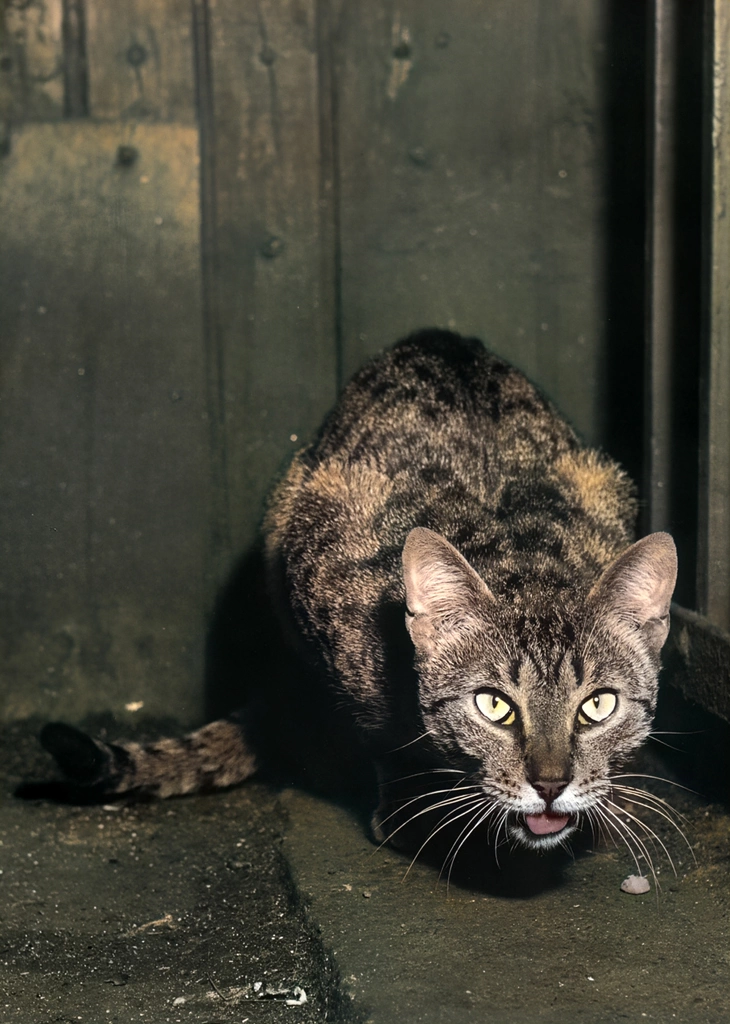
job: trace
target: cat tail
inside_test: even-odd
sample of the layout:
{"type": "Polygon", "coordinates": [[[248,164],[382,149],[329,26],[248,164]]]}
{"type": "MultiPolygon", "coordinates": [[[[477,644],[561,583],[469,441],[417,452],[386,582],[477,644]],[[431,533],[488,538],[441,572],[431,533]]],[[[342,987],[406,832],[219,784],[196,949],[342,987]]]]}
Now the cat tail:
{"type": "Polygon", "coordinates": [[[48,798],[77,803],[95,803],[124,794],[145,797],[164,798],[231,786],[252,776],[258,769],[256,757],[249,748],[241,722],[232,717],[213,722],[181,738],[164,738],[145,744],[125,741],[106,744],[65,723],[49,723],[41,730],[40,743],[54,757],[67,782],[26,783],[16,793],[23,798],[48,798]]]}

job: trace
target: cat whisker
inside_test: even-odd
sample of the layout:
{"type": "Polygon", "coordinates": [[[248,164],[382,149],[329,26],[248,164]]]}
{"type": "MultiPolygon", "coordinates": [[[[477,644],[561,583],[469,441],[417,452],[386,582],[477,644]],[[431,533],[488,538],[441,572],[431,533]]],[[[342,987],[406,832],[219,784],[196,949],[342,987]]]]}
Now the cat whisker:
{"type": "MultiPolygon", "coordinates": [[[[503,811],[496,825],[494,843],[495,862],[498,868],[500,867],[499,861],[498,850],[500,844],[498,843],[499,833],[504,826],[509,816],[510,808],[506,807],[503,811]]],[[[505,830],[505,838],[504,842],[508,842],[509,838],[507,833],[505,830]]]]}
{"type": "MultiPolygon", "coordinates": [[[[628,801],[632,807],[636,806],[648,811],[656,814],[668,821],[682,838],[691,851],[691,846],[688,841],[687,837],[677,822],[669,815],[657,807],[639,800],[633,795],[629,796],[618,793],[618,799],[628,801]]],[[[614,803],[615,806],[619,806],[624,813],[628,814],[632,813],[627,808],[619,803],[614,803]]]]}
{"type": "Polygon", "coordinates": [[[684,753],[681,749],[658,738],[657,734],[650,734],[648,739],[671,750],[680,753],[684,753]]]}
{"type": "Polygon", "coordinates": [[[614,832],[609,828],[604,820],[597,812],[597,808],[590,808],[584,812],[589,818],[592,829],[594,821],[598,829],[600,838],[607,843],[610,841],[613,845],[615,849],[618,849],[618,843],[614,832]]]}
{"type": "Polygon", "coordinates": [[[484,823],[499,805],[495,804],[490,804],[480,815],[479,808],[462,831],[449,852],[446,857],[439,874],[440,879],[448,861],[449,865],[447,877],[447,895],[450,887],[450,881],[456,858],[464,845],[477,828],[484,823]],[[476,816],[476,822],[473,821],[476,816]]]}
{"type": "Polygon", "coordinates": [[[441,820],[431,831],[424,842],[420,846],[410,863],[402,880],[404,882],[421,853],[437,834],[445,828],[452,824],[460,818],[473,813],[478,813],[484,802],[484,797],[477,798],[479,799],[474,799],[466,809],[454,808],[444,816],[441,820]]]}
{"type": "Polygon", "coordinates": [[[393,785],[416,778],[422,777],[439,773],[461,774],[464,778],[469,778],[464,771],[460,769],[438,768],[433,768],[397,778],[384,781],[379,784],[383,787],[393,785]]]}
{"type": "Polygon", "coordinates": [[[664,818],[674,827],[685,843],[695,863],[697,863],[694,851],[685,832],[676,819],[686,823],[688,819],[661,798],[630,786],[613,786],[614,790],[618,791],[619,798],[625,799],[664,818]]]}
{"type": "Polygon", "coordinates": [[[384,824],[392,818],[413,804],[421,800],[427,800],[432,797],[447,794],[453,795],[457,790],[461,789],[461,793],[465,794],[480,791],[480,787],[473,784],[461,788],[458,781],[454,786],[444,789],[434,790],[419,794],[401,804],[386,817],[380,821],[380,825],[384,824]]]}
{"type": "Polygon", "coordinates": [[[676,866],[665,844],[661,838],[654,830],[638,817],[612,801],[607,802],[618,811],[626,815],[641,828],[643,829],[645,834],[659,844],[663,851],[670,865],[676,878],[677,875],[676,866]]]}
{"type": "Polygon", "coordinates": [[[685,815],[675,809],[664,799],[646,791],[631,786],[616,784],[611,788],[625,798],[637,802],[645,801],[644,806],[651,805],[650,809],[656,810],[656,813],[662,813],[668,816],[672,823],[676,824],[676,818],[686,823],[688,820],[685,815]]]}
{"type": "Polygon", "coordinates": [[[665,730],[652,730],[649,736],[664,735],[678,735],[682,736],[687,735],[701,735],[705,730],[671,730],[673,731],[665,730]]]}
{"type": "MultiPolygon", "coordinates": [[[[433,730],[426,730],[426,731],[412,740],[388,751],[391,754],[401,751],[419,742],[425,738],[433,734],[433,730]]],[[[441,769],[445,771],[458,771],[458,769],[441,769]]],[[[433,770],[436,771],[440,769],[435,769],[433,770]]]]}
{"type": "MultiPolygon", "coordinates": [[[[620,818],[618,814],[605,804],[601,804],[600,809],[605,818],[607,824],[611,825],[611,819],[632,855],[638,871],[643,874],[635,852],[628,840],[630,838],[645,860],[650,870],[656,886],[659,888],[659,882],[650,851],[643,839],[629,824],[620,818]]],[[[638,824],[643,825],[638,819],[634,819],[638,824]]]]}
{"type": "Polygon", "coordinates": [[[598,844],[598,839],[596,831],[596,825],[597,823],[592,813],[592,809],[588,807],[584,812],[585,817],[587,820],[591,830],[593,845],[595,848],[598,844]]]}
{"type": "Polygon", "coordinates": [[[666,778],[649,774],[635,773],[625,773],[608,777],[608,781],[612,782],[617,779],[644,778],[664,783],[683,790],[697,796],[699,795],[697,791],[666,778]]]}
{"type": "MultiPolygon", "coordinates": [[[[480,793],[479,798],[472,793],[462,793],[462,794],[428,805],[415,813],[403,822],[378,846],[374,852],[376,853],[404,828],[418,818],[427,813],[447,807],[462,804],[471,799],[483,799],[480,793]]],[[[398,809],[381,822],[382,824],[414,801],[409,801],[409,803],[398,809]]]]}
{"type": "Polygon", "coordinates": [[[404,881],[420,854],[427,845],[442,829],[447,827],[459,818],[471,813],[484,803],[483,797],[471,803],[469,807],[464,810],[455,808],[446,814],[436,827],[431,831],[414,856],[404,876],[403,881],[404,881]]]}
{"type": "MultiPolygon", "coordinates": [[[[602,806],[596,805],[595,810],[597,814],[604,823],[616,846],[616,835],[620,838],[629,852],[640,875],[644,873],[630,839],[636,843],[641,853],[640,841],[628,826],[612,812],[607,813],[608,809],[602,806]],[[614,821],[609,820],[609,813],[614,821]]],[[[649,865],[651,862],[648,850],[642,854],[649,865]]]]}

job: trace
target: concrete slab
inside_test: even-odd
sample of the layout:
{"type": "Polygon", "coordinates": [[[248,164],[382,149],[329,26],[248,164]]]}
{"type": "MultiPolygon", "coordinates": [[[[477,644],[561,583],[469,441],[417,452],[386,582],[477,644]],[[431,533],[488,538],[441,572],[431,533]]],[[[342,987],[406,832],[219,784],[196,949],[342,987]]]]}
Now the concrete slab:
{"type": "Polygon", "coordinates": [[[11,793],[20,778],[47,776],[49,767],[37,753],[33,727],[5,727],[0,738],[2,777],[0,804],[0,1021],[4,1024],[41,1024],[77,1022],[127,1024],[131,1022],[241,1022],[245,1020],[296,1024],[339,1019],[335,967],[305,916],[280,849],[287,818],[272,790],[256,785],[215,796],[141,805],[80,808],[14,800],[11,793]]]}
{"type": "Polygon", "coordinates": [[[261,1022],[366,1021],[375,1024],[472,1024],[554,1024],[662,1021],[683,1024],[726,1024],[730,1015],[730,815],[724,810],[678,790],[671,800],[684,812],[691,851],[668,822],[655,816],[650,824],[678,867],[676,879],[660,849],[655,857],[661,890],[634,897],[620,892],[620,881],[636,870],[627,851],[610,847],[569,860],[514,858],[500,872],[479,874],[480,850],[465,876],[447,886],[434,867],[418,861],[404,879],[409,859],[389,848],[375,851],[356,812],[298,791],[251,785],[213,796],[117,808],[76,808],[15,801],[10,794],[17,780],[47,773],[29,725],[6,727],[1,737],[2,801],[0,821],[0,1021],[4,1024],[67,1022],[261,1022]]]}
{"type": "Polygon", "coordinates": [[[665,820],[647,818],[674,858],[679,876],[675,878],[660,850],[655,860],[662,891],[631,897],[620,891],[621,881],[636,869],[625,849],[604,848],[548,872],[544,863],[522,859],[520,870],[533,873],[533,895],[519,897],[514,871],[504,870],[504,895],[499,896],[499,875],[485,886],[446,884],[432,867],[416,863],[404,878],[410,860],[386,848],[375,853],[357,820],[343,808],[290,791],[281,798],[290,819],[283,846],[296,883],[326,946],[333,951],[347,992],[371,1024],[465,1024],[474,1020],[500,1024],[545,1024],[674,1021],[690,1024],[725,1024],[730,1018],[730,817],[719,808],[681,798],[692,852],[665,820]]]}

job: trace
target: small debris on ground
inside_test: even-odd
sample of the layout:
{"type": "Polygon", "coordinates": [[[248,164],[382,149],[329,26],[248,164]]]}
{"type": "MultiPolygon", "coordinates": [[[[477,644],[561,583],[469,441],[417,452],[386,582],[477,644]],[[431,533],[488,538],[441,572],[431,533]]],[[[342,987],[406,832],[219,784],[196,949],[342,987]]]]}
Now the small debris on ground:
{"type": "Polygon", "coordinates": [[[620,888],[623,892],[634,895],[643,894],[650,891],[650,883],[646,877],[638,875],[629,875],[621,884],[620,888]]]}

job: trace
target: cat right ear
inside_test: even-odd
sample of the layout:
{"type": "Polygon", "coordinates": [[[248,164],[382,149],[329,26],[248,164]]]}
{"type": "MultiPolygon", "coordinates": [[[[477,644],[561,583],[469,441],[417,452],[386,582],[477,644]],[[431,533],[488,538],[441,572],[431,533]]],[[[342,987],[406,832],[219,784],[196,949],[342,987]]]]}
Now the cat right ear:
{"type": "Polygon", "coordinates": [[[443,537],[431,530],[419,527],[412,530],[407,536],[402,555],[407,609],[406,623],[413,642],[423,654],[432,654],[437,640],[444,642],[464,634],[478,622],[486,604],[495,600],[484,582],[461,554],[443,537]]]}
{"type": "Polygon", "coordinates": [[[642,632],[653,655],[657,659],[668,634],[670,605],[677,574],[677,556],[674,542],[668,533],[658,532],[641,539],[631,546],[606,569],[591,593],[591,600],[611,611],[621,619],[642,632]]]}

